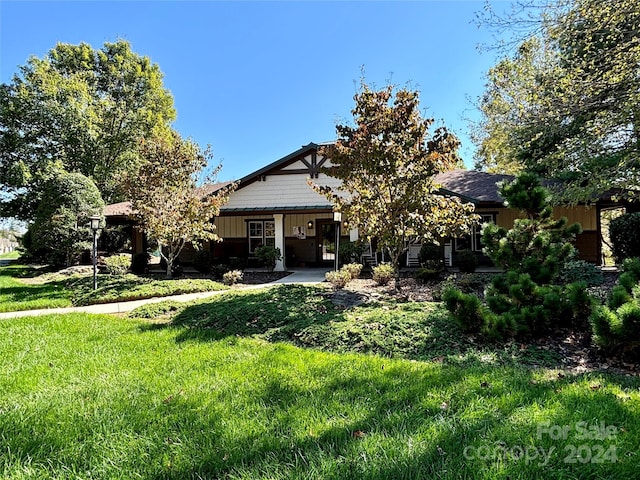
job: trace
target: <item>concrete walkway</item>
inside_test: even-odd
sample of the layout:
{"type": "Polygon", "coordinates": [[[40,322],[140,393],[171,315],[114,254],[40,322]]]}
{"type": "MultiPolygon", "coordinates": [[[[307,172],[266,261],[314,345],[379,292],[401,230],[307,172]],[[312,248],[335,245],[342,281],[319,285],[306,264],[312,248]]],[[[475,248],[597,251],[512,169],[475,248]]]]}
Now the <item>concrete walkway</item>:
{"type": "Polygon", "coordinates": [[[325,281],[325,274],[332,269],[329,268],[306,268],[302,269],[290,269],[291,274],[273,282],[270,284],[317,284],[325,281]]]}
{"type": "MultiPolygon", "coordinates": [[[[78,312],[101,314],[112,314],[128,312],[143,305],[161,302],[167,300],[182,302],[186,302],[206,298],[227,292],[230,290],[221,290],[219,291],[201,292],[163,297],[157,297],[132,301],[100,304],[78,307],[72,307],[30,310],[10,312],[0,312],[0,320],[5,319],[29,316],[36,316],[54,314],[62,314],[78,312]]],[[[329,269],[302,269],[298,270],[291,270],[291,274],[283,278],[267,284],[247,285],[242,288],[249,289],[255,289],[267,287],[279,284],[315,284],[323,282],[325,279],[324,275],[329,269]]]]}

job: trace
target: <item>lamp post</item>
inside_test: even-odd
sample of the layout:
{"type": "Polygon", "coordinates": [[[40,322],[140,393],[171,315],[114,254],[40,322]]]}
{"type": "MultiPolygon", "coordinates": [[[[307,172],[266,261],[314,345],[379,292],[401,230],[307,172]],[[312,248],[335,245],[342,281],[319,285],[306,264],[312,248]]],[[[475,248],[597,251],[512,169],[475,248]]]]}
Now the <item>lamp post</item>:
{"type": "Polygon", "coordinates": [[[90,216],[90,227],[93,232],[93,287],[94,291],[97,290],[97,232],[99,228],[100,224],[100,216],[96,215],[90,216]]]}
{"type": "Polygon", "coordinates": [[[335,252],[334,256],[335,266],[335,271],[339,270],[339,252],[340,230],[342,220],[342,216],[341,212],[333,212],[333,219],[336,224],[336,233],[335,252]]]}

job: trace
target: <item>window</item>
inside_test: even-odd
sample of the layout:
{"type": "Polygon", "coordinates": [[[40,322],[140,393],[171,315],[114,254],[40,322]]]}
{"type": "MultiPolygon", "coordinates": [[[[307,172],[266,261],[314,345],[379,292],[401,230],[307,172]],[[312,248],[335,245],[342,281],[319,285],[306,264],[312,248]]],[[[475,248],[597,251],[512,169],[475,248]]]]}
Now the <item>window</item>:
{"type": "Polygon", "coordinates": [[[473,227],[470,235],[455,239],[455,250],[458,251],[464,249],[470,249],[473,251],[481,252],[483,247],[482,243],[481,234],[482,227],[486,224],[495,222],[495,214],[491,213],[481,213],[480,216],[481,217],[480,224],[473,227]]]}
{"type": "Polygon", "coordinates": [[[256,248],[267,245],[275,247],[275,221],[271,220],[253,220],[248,222],[249,253],[253,254],[256,248]]]}

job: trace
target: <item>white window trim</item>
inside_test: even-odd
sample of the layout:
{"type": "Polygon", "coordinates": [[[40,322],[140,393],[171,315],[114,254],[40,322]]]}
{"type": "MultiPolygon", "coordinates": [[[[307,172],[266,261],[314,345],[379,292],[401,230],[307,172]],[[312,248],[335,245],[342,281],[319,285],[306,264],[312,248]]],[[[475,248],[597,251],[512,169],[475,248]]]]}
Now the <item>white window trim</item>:
{"type": "Polygon", "coordinates": [[[456,252],[469,247],[473,252],[482,252],[481,237],[481,231],[484,225],[488,223],[495,223],[496,219],[496,213],[479,213],[481,220],[479,225],[474,225],[469,235],[464,238],[454,238],[454,249],[456,252]],[[462,240],[469,245],[467,246],[458,245],[459,240],[462,244],[462,240]]]}
{"type": "Polygon", "coordinates": [[[275,220],[271,219],[259,219],[255,220],[247,220],[247,234],[249,254],[253,254],[256,248],[252,249],[252,240],[260,240],[261,245],[275,245],[275,220]],[[252,227],[253,224],[260,224],[261,235],[251,235],[252,227]],[[274,235],[267,235],[268,228],[274,235]],[[268,227],[267,224],[271,223],[272,225],[268,227]]]}

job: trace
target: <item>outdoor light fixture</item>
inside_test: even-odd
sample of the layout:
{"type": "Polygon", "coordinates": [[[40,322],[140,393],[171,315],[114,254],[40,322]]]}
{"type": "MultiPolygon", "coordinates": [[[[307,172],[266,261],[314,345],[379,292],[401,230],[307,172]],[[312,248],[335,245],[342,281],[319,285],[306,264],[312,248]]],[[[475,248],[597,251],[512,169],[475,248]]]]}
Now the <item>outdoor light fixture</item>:
{"type": "Polygon", "coordinates": [[[96,233],[99,228],[100,220],[100,216],[96,215],[90,217],[90,228],[96,233]]]}
{"type": "Polygon", "coordinates": [[[314,225],[313,221],[309,220],[307,224],[307,228],[311,230],[312,228],[313,230],[314,225]]]}
{"type": "Polygon", "coordinates": [[[333,220],[336,222],[341,222],[342,220],[342,213],[338,211],[334,211],[333,214],[333,220]]]}
{"type": "Polygon", "coordinates": [[[97,290],[97,232],[100,227],[100,221],[101,217],[98,215],[94,215],[90,217],[90,227],[93,232],[93,287],[94,291],[97,290]]]}

